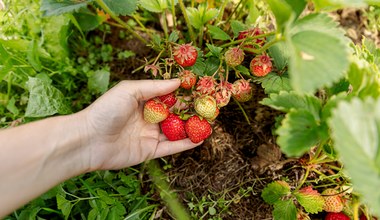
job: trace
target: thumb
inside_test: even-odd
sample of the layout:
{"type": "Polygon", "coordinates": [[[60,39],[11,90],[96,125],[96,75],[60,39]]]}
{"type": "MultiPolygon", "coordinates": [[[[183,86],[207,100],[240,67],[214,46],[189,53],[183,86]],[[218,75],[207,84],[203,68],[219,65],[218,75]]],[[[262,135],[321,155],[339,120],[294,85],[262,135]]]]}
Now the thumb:
{"type": "Polygon", "coordinates": [[[131,91],[138,101],[139,100],[147,100],[157,96],[159,96],[167,94],[173,91],[178,88],[180,84],[180,80],[178,79],[173,79],[169,80],[143,80],[129,81],[128,86],[131,91]]]}

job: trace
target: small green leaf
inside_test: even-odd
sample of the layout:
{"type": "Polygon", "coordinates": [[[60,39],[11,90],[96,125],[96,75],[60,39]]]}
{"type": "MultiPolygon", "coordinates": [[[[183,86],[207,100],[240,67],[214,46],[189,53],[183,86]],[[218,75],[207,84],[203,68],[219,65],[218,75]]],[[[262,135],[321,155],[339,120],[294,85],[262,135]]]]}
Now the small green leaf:
{"type": "Polygon", "coordinates": [[[291,7],[286,1],[282,0],[269,0],[267,1],[276,19],[276,22],[278,31],[282,31],[286,25],[294,16],[293,11],[291,7]]]}
{"type": "Polygon", "coordinates": [[[216,210],[214,207],[209,207],[208,209],[208,213],[212,216],[216,214],[217,211],[216,210]]]}
{"type": "Polygon", "coordinates": [[[376,98],[380,96],[380,77],[378,73],[377,67],[373,64],[369,64],[366,60],[356,60],[351,63],[348,73],[348,79],[352,87],[352,95],[363,98],[370,96],[376,98]]]}
{"type": "Polygon", "coordinates": [[[205,60],[205,65],[206,67],[203,74],[206,75],[210,76],[214,74],[219,68],[220,60],[216,57],[210,57],[205,60]]]}
{"type": "Polygon", "coordinates": [[[168,40],[171,42],[176,42],[179,38],[179,36],[178,31],[173,31],[169,36],[168,40]]]}
{"type": "Polygon", "coordinates": [[[58,194],[57,194],[56,198],[58,209],[61,210],[62,214],[64,215],[65,219],[69,219],[68,218],[71,212],[72,207],[73,209],[73,204],[69,201],[65,199],[62,195],[58,194]]]}
{"type": "Polygon", "coordinates": [[[255,82],[259,82],[264,89],[265,93],[268,94],[274,93],[278,93],[282,91],[291,91],[292,89],[291,85],[290,84],[290,80],[287,75],[288,74],[279,75],[275,73],[270,73],[264,77],[262,77],[255,79],[255,82]]]}
{"type": "Polygon", "coordinates": [[[282,91],[278,94],[274,93],[270,94],[269,98],[264,98],[260,103],[271,107],[280,111],[289,112],[294,109],[295,110],[305,110],[312,114],[315,120],[319,120],[322,106],[321,100],[313,95],[302,95],[293,91],[289,92],[282,91]]]}
{"type": "Polygon", "coordinates": [[[97,191],[96,191],[100,199],[105,202],[105,203],[109,205],[113,205],[115,203],[115,199],[111,198],[106,191],[101,189],[97,189],[97,191]]]}
{"type": "Polygon", "coordinates": [[[88,86],[90,90],[95,92],[98,93],[105,93],[108,89],[109,82],[110,78],[110,73],[109,71],[105,69],[100,69],[102,70],[98,70],[93,73],[88,80],[88,86]]]}
{"type": "Polygon", "coordinates": [[[247,25],[246,25],[240,21],[236,20],[232,20],[230,24],[231,26],[231,28],[234,34],[234,37],[237,37],[239,34],[239,32],[243,31],[248,29],[247,25]]]}
{"type": "Polygon", "coordinates": [[[212,38],[218,40],[229,40],[230,38],[230,36],[228,34],[218,27],[214,25],[207,25],[208,30],[210,33],[212,38]]]}
{"type": "Polygon", "coordinates": [[[209,49],[211,53],[210,55],[208,54],[205,56],[207,57],[212,55],[217,57],[221,57],[221,52],[223,49],[224,48],[214,46],[213,44],[209,44],[207,43],[206,45],[208,49],[209,49]]]}
{"type": "Polygon", "coordinates": [[[269,56],[272,58],[273,58],[273,63],[275,67],[279,70],[282,70],[288,66],[289,62],[290,52],[289,54],[289,49],[285,43],[286,42],[280,42],[275,44],[268,49],[269,56]]]}
{"type": "Polygon", "coordinates": [[[102,22],[102,21],[99,16],[90,11],[90,10],[86,8],[81,10],[77,13],[74,13],[74,16],[79,26],[80,30],[85,31],[89,31],[94,29],[98,27],[102,22]]]}
{"type": "Polygon", "coordinates": [[[320,137],[324,137],[327,129],[322,127],[318,125],[312,113],[304,109],[298,110],[293,109],[288,113],[282,121],[281,127],[276,130],[276,134],[279,135],[277,142],[280,146],[283,152],[288,156],[302,156],[306,152],[313,146],[320,142],[320,137]]]}
{"type": "Polygon", "coordinates": [[[41,7],[41,11],[43,11],[43,15],[46,16],[53,16],[76,11],[84,7],[89,3],[95,0],[83,0],[79,1],[73,0],[42,0],[41,7]]]}
{"type": "Polygon", "coordinates": [[[282,200],[278,201],[274,204],[273,215],[274,220],[292,220],[297,219],[297,209],[293,201],[291,200],[287,200],[281,201],[282,200]]]}
{"type": "Polygon", "coordinates": [[[351,179],[355,189],[362,194],[364,202],[368,204],[370,208],[373,207],[373,215],[380,216],[380,209],[376,208],[380,206],[380,191],[377,189],[380,184],[380,99],[367,98],[363,101],[358,98],[354,98],[350,102],[344,101],[339,103],[338,107],[334,110],[329,124],[332,130],[332,137],[339,157],[343,163],[346,170],[351,179]]]}
{"type": "Polygon", "coordinates": [[[131,15],[137,10],[137,6],[138,0],[119,1],[111,0],[104,0],[104,2],[111,10],[113,12],[117,15],[122,15],[124,16],[131,15]]]}
{"type": "Polygon", "coordinates": [[[42,117],[52,115],[57,113],[62,114],[66,114],[70,112],[70,107],[66,104],[64,95],[56,88],[49,83],[43,80],[36,78],[30,77],[27,83],[27,87],[29,91],[29,99],[25,114],[26,117],[42,117]]]}
{"type": "Polygon", "coordinates": [[[272,205],[279,201],[281,201],[281,198],[290,194],[290,188],[288,184],[287,186],[287,183],[280,181],[274,181],[276,182],[269,183],[263,190],[261,196],[264,200],[267,203],[272,205]]]}
{"type": "Polygon", "coordinates": [[[218,10],[213,8],[211,9],[207,9],[206,5],[202,4],[201,4],[197,7],[199,8],[186,8],[187,13],[191,24],[194,28],[199,29],[205,25],[205,24],[213,19],[217,16],[219,11],[218,10]]]}
{"type": "Polygon", "coordinates": [[[38,49],[38,45],[36,41],[34,40],[32,40],[29,45],[27,55],[27,59],[28,61],[31,65],[36,71],[41,71],[42,67],[42,65],[39,58],[38,49]]]}
{"type": "Polygon", "coordinates": [[[302,189],[297,192],[294,193],[295,196],[297,200],[304,208],[306,212],[313,214],[317,214],[317,213],[322,211],[325,202],[324,199],[320,193],[312,188],[311,186],[302,189]]]}

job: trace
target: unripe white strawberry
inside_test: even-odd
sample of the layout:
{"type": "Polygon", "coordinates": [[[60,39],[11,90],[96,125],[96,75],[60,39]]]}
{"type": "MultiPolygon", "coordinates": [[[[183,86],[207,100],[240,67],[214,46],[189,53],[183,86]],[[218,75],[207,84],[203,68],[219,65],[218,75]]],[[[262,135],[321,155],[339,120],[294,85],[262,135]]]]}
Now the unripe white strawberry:
{"type": "Polygon", "coordinates": [[[339,193],[336,189],[335,189],[330,188],[326,189],[321,193],[323,197],[325,202],[323,208],[324,211],[328,212],[332,212],[337,213],[342,211],[344,207],[344,204],[342,199],[339,193]]]}
{"type": "Polygon", "coordinates": [[[205,96],[201,96],[196,98],[194,104],[194,108],[197,113],[201,116],[207,119],[209,119],[214,118],[217,107],[216,101],[212,96],[206,95],[205,96]]]}

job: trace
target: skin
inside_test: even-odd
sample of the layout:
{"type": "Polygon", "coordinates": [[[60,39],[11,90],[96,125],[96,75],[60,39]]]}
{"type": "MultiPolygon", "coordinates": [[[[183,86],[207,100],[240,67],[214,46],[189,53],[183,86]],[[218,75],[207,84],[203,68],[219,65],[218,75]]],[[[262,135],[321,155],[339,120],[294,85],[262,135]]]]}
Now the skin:
{"type": "Polygon", "coordinates": [[[145,122],[142,115],[144,102],[151,98],[169,93],[178,88],[180,84],[180,80],[138,80],[121,82],[98,99],[92,105],[79,112],[71,115],[54,117],[12,128],[0,130],[0,159],[1,163],[0,170],[1,181],[0,188],[0,218],[32,200],[56,185],[68,179],[81,174],[98,170],[114,170],[136,165],[144,161],[173,154],[193,148],[202,143],[193,144],[189,139],[174,141],[169,141],[160,132],[159,125],[145,122]]]}

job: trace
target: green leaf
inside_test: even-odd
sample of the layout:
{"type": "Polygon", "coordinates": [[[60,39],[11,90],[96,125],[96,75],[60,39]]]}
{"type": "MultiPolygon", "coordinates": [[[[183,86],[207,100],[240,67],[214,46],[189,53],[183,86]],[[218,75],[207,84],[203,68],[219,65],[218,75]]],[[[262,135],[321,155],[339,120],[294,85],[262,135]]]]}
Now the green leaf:
{"type": "Polygon", "coordinates": [[[68,219],[69,215],[70,215],[73,204],[69,201],[65,199],[62,195],[58,194],[57,194],[56,198],[58,209],[61,210],[62,214],[64,215],[65,219],[68,219]]]}
{"type": "Polygon", "coordinates": [[[70,112],[70,107],[66,104],[64,95],[56,88],[46,81],[38,78],[29,77],[29,79],[27,83],[27,87],[29,91],[29,100],[26,108],[25,117],[43,117],[55,114],[57,113],[62,114],[66,114],[70,112]]]}
{"type": "Polygon", "coordinates": [[[286,25],[286,23],[290,22],[290,21],[294,16],[293,11],[290,5],[284,0],[268,0],[267,2],[269,5],[276,19],[277,29],[278,31],[282,31],[286,25]]]}
{"type": "Polygon", "coordinates": [[[293,109],[288,113],[282,121],[281,127],[276,130],[276,134],[279,135],[277,142],[280,146],[282,151],[288,156],[302,156],[306,152],[313,146],[314,146],[319,142],[326,136],[328,132],[327,128],[319,126],[314,117],[312,113],[304,109],[298,110],[293,109]]]}
{"type": "Polygon", "coordinates": [[[108,194],[105,190],[99,189],[96,190],[96,191],[99,197],[99,199],[100,199],[105,202],[105,203],[109,205],[113,205],[115,203],[115,199],[114,199],[108,195],[108,194]]]}
{"type": "Polygon", "coordinates": [[[317,10],[335,10],[343,8],[354,7],[363,7],[367,6],[366,1],[364,0],[321,0],[312,0],[317,10]]]}
{"type": "Polygon", "coordinates": [[[13,115],[17,116],[19,113],[20,112],[16,105],[15,106],[16,101],[15,97],[11,97],[8,102],[6,107],[8,111],[10,111],[13,115]]]}
{"type": "Polygon", "coordinates": [[[169,36],[168,40],[170,41],[168,42],[176,42],[179,38],[179,36],[178,31],[173,31],[169,36]]]}
{"type": "Polygon", "coordinates": [[[216,57],[210,57],[205,60],[205,65],[206,67],[204,71],[203,75],[207,75],[210,76],[214,74],[218,69],[219,68],[219,64],[220,60],[216,57]]]}
{"type": "Polygon", "coordinates": [[[113,12],[117,15],[122,15],[124,16],[131,15],[137,10],[137,6],[138,0],[117,1],[113,0],[104,0],[104,2],[111,10],[113,12]]]}
{"type": "Polygon", "coordinates": [[[206,57],[211,56],[221,57],[221,53],[223,49],[224,48],[213,46],[215,45],[206,43],[207,48],[209,49],[211,53],[210,55],[208,54],[207,53],[206,57]]]}
{"type": "Polygon", "coordinates": [[[36,41],[34,40],[32,41],[31,41],[28,48],[27,57],[28,62],[30,63],[33,68],[37,71],[41,71],[42,67],[39,57],[38,50],[38,45],[36,41]]]}
{"type": "Polygon", "coordinates": [[[307,0],[285,0],[289,5],[289,7],[290,5],[292,9],[295,13],[297,18],[302,12],[303,12],[307,4],[307,0]]]}
{"type": "Polygon", "coordinates": [[[94,0],[83,0],[79,1],[75,0],[42,0],[41,6],[40,10],[43,11],[43,15],[46,16],[51,16],[58,15],[71,12],[77,11],[81,8],[85,7],[89,3],[93,1],[94,0]]]}
{"type": "Polygon", "coordinates": [[[323,211],[323,207],[325,202],[323,197],[321,196],[319,192],[315,190],[310,186],[305,188],[304,188],[299,191],[294,193],[295,196],[298,202],[304,207],[305,211],[312,214],[316,214],[319,212],[323,211]]]}
{"type": "MultiPolygon", "coordinates": [[[[163,11],[171,6],[171,1],[165,0],[139,0],[140,5],[145,9],[152,12],[159,13],[163,12],[163,11]]],[[[174,5],[177,4],[178,0],[175,0],[174,3],[174,5]]],[[[110,0],[108,1],[113,1],[111,0],[110,0]]]]}
{"type": "MultiPolygon", "coordinates": [[[[272,58],[273,58],[273,63],[275,67],[279,70],[282,70],[288,66],[290,55],[289,49],[285,43],[286,42],[280,42],[275,44],[268,49],[269,56],[272,58]]],[[[269,39],[268,39],[269,41],[271,40],[269,39]]]]}
{"type": "Polygon", "coordinates": [[[88,81],[88,86],[90,90],[95,92],[98,93],[105,93],[108,89],[110,77],[110,73],[109,71],[105,69],[95,71],[89,78],[88,81]]]}
{"type": "Polygon", "coordinates": [[[380,96],[380,78],[378,70],[374,64],[370,64],[364,60],[356,60],[351,63],[348,73],[348,79],[352,87],[352,96],[355,96],[363,98],[370,96],[376,98],[380,96]]]}
{"type": "Polygon", "coordinates": [[[336,27],[336,23],[326,15],[318,14],[313,14],[307,16],[296,22],[291,31],[291,38],[287,43],[291,53],[290,58],[289,73],[292,85],[295,91],[311,93],[324,86],[330,86],[335,82],[342,78],[349,65],[348,42],[342,31],[336,27]]]}
{"type": "Polygon", "coordinates": [[[80,28],[80,30],[84,31],[88,31],[92,30],[96,28],[102,23],[102,19],[97,15],[90,11],[90,10],[86,8],[82,10],[81,9],[78,13],[74,13],[74,16],[80,28]]]}
{"type": "Polygon", "coordinates": [[[208,30],[210,33],[212,38],[218,40],[229,40],[230,38],[230,36],[228,34],[218,27],[214,25],[207,25],[208,30]]]}
{"type": "Polygon", "coordinates": [[[380,99],[375,99],[369,98],[362,100],[355,98],[348,102],[344,101],[339,104],[337,108],[333,111],[333,115],[329,123],[332,130],[332,136],[338,155],[343,163],[346,170],[350,176],[355,189],[362,194],[364,200],[372,209],[374,215],[380,216],[380,209],[376,208],[380,206],[380,191],[377,189],[380,184],[380,99]]]}
{"type": "Polygon", "coordinates": [[[217,9],[213,8],[209,9],[203,4],[202,4],[197,7],[199,8],[186,8],[187,13],[191,24],[194,28],[199,29],[205,25],[205,24],[213,19],[217,16],[219,12],[217,9]]]}
{"type": "Polygon", "coordinates": [[[290,220],[297,219],[297,209],[295,205],[292,200],[286,200],[282,201],[278,201],[274,204],[273,215],[274,220],[290,220]]]}
{"type": "Polygon", "coordinates": [[[237,37],[239,34],[239,32],[249,29],[247,28],[249,27],[240,21],[236,20],[232,20],[230,23],[232,31],[233,31],[234,35],[234,37],[237,37]]]}
{"type": "Polygon", "coordinates": [[[286,112],[290,112],[292,110],[305,110],[309,112],[313,116],[315,120],[319,120],[322,106],[321,100],[313,95],[302,95],[293,91],[289,92],[282,91],[278,94],[274,93],[270,94],[269,98],[264,98],[260,103],[271,107],[278,110],[286,112]]]}
{"type": "Polygon", "coordinates": [[[263,190],[261,196],[265,202],[272,205],[279,201],[281,201],[281,198],[290,194],[290,189],[289,185],[285,182],[279,181],[275,181],[273,182],[268,184],[263,190]]]}
{"type": "Polygon", "coordinates": [[[264,89],[265,93],[268,94],[274,93],[278,93],[282,91],[291,91],[292,89],[291,85],[290,84],[290,80],[286,74],[281,75],[281,76],[277,74],[272,72],[273,73],[270,73],[264,77],[262,77],[255,79],[255,82],[259,82],[264,89]]]}

